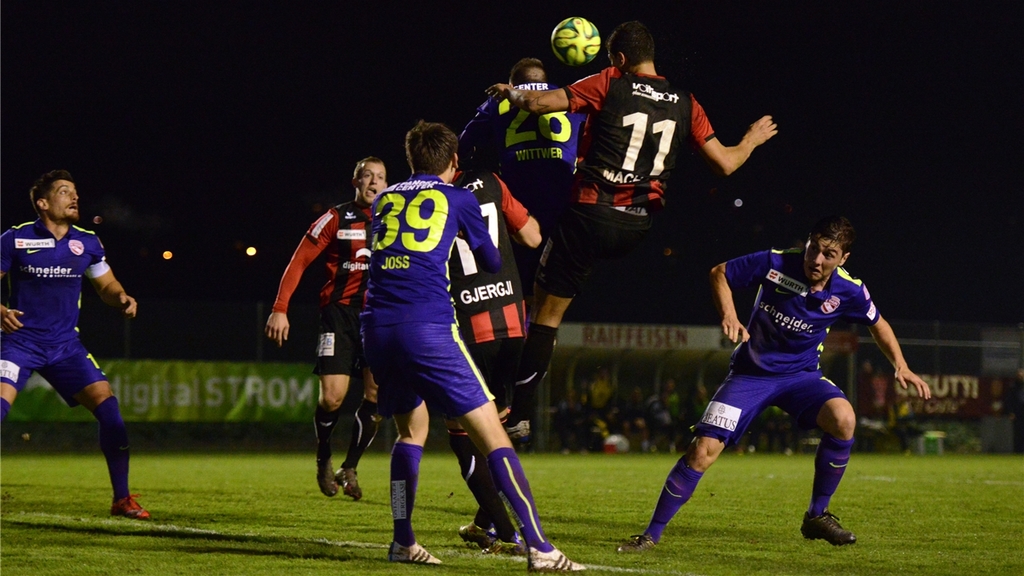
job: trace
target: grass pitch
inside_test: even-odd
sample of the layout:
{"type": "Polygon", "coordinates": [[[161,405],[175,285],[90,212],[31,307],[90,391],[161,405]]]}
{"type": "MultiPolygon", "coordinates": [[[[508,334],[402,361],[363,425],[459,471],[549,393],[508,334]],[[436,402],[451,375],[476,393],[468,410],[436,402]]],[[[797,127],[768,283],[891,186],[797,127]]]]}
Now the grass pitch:
{"type": "MultiPolygon", "coordinates": [[[[1017,456],[908,456],[855,454],[831,508],[858,537],[858,544],[838,548],[802,539],[798,527],[810,496],[812,455],[724,455],[704,477],[692,500],[677,514],[657,548],[643,555],[618,555],[615,545],[644,529],[664,479],[677,458],[666,455],[526,455],[522,457],[548,537],[570,557],[587,565],[591,573],[741,575],[918,574],[1024,574],[1024,458],[1017,456]]],[[[386,562],[386,548],[391,539],[387,454],[369,453],[360,464],[361,501],[321,496],[316,486],[313,454],[136,454],[132,460],[132,488],[154,519],[148,522],[109,518],[110,491],[103,460],[98,450],[92,455],[4,455],[0,472],[0,569],[4,575],[140,574],[144,575],[431,574],[488,575],[526,571],[524,559],[487,556],[462,544],[455,529],[470,520],[476,507],[460,476],[454,455],[443,451],[428,452],[423,461],[414,520],[418,541],[445,563],[437,567],[397,565],[386,562]]]]}

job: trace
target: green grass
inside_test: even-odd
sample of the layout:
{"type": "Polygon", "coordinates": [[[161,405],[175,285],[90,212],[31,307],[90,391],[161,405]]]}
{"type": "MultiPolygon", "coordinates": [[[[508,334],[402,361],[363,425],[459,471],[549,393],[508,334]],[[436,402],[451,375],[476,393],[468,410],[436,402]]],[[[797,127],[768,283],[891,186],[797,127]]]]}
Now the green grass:
{"type": "MultiPolygon", "coordinates": [[[[813,458],[808,455],[725,455],[705,476],[692,500],[676,516],[658,547],[644,555],[620,555],[614,549],[621,540],[644,529],[663,481],[676,458],[666,455],[526,455],[522,458],[549,538],[572,558],[587,565],[593,573],[830,575],[835,574],[1024,574],[1024,459],[1016,456],[964,456],[920,457],[855,454],[831,509],[858,535],[858,544],[838,548],[801,538],[798,526],[809,497],[813,458]]],[[[316,487],[311,454],[136,454],[132,461],[132,487],[154,518],[150,523],[109,518],[109,485],[101,455],[6,455],[1,464],[0,569],[4,575],[133,574],[171,575],[352,574],[361,576],[404,574],[493,574],[526,571],[522,559],[485,556],[464,546],[454,530],[471,519],[475,506],[451,454],[435,450],[424,457],[414,519],[418,540],[445,563],[439,567],[392,565],[384,559],[391,536],[387,455],[367,454],[359,467],[364,500],[322,497],[316,487]]]]}

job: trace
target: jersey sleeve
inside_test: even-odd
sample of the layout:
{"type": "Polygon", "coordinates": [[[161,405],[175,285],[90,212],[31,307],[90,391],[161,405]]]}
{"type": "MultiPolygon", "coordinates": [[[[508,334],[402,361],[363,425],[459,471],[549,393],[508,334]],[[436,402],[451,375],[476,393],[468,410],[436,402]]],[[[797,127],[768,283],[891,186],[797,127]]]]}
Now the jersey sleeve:
{"type": "Polygon", "coordinates": [[[691,93],[691,128],[689,136],[693,145],[698,148],[702,147],[711,140],[717,138],[708,118],[703,108],[691,93]]]}
{"type": "Polygon", "coordinates": [[[607,68],[600,73],[592,75],[582,79],[564,88],[569,98],[569,112],[579,112],[589,114],[595,113],[601,110],[607,95],[613,68],[607,68]]]}
{"type": "Polygon", "coordinates": [[[749,287],[759,283],[760,279],[765,277],[771,267],[770,251],[762,251],[743,256],[727,261],[726,266],[726,278],[730,287],[734,289],[749,287]]]}
{"type": "Polygon", "coordinates": [[[461,161],[469,161],[473,159],[477,150],[486,146],[491,130],[490,126],[493,120],[493,107],[490,105],[493,99],[489,99],[478,107],[474,116],[466,125],[459,137],[458,153],[461,161]]]}
{"type": "Polygon", "coordinates": [[[86,277],[91,278],[98,278],[110,271],[110,267],[105,259],[105,249],[102,243],[97,236],[92,236],[88,252],[90,259],[90,264],[85,273],[86,277]]]}
{"type": "Polygon", "coordinates": [[[12,229],[9,229],[0,236],[0,272],[5,274],[9,271],[11,267],[14,248],[14,234],[12,229]]]}
{"type": "Polygon", "coordinates": [[[860,284],[860,290],[856,292],[849,307],[844,310],[843,315],[844,320],[853,323],[871,326],[877,323],[880,319],[880,315],[864,283],[860,284]]]}
{"type": "Polygon", "coordinates": [[[312,223],[305,236],[316,245],[319,251],[324,251],[336,237],[339,227],[339,215],[333,208],[318,219],[312,223]]]}
{"type": "Polygon", "coordinates": [[[502,190],[502,212],[506,225],[510,232],[515,233],[522,229],[527,223],[529,219],[529,213],[525,207],[513,196],[505,183],[495,175],[495,178],[500,185],[502,190]]]}

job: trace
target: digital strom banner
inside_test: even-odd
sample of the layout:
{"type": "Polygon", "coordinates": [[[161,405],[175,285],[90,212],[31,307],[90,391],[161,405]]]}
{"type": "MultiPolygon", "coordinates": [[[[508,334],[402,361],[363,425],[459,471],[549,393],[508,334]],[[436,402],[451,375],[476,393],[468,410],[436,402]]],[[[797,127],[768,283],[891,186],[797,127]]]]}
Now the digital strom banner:
{"type": "MultiPolygon", "coordinates": [[[[107,376],[126,421],[175,422],[307,422],[314,410],[319,391],[318,378],[312,373],[310,364],[294,363],[257,363],[121,360],[99,361],[107,376]]],[[[18,396],[8,416],[7,421],[93,421],[92,415],[82,407],[70,408],[39,374],[33,374],[24,389],[18,396]]]]}

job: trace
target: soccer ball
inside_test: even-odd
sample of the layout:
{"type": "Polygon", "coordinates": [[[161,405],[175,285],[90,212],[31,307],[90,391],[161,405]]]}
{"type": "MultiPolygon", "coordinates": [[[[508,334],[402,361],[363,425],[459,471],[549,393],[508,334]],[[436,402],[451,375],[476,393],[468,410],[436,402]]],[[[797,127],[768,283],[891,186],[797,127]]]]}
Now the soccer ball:
{"type": "Polygon", "coordinates": [[[582,66],[592,61],[601,49],[601,40],[598,30],[594,24],[581,17],[570,17],[560,22],[554,29],[551,36],[551,44],[553,52],[561,62],[570,66],[582,66]]]}

